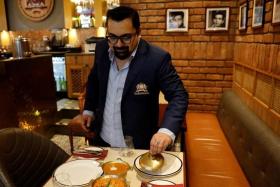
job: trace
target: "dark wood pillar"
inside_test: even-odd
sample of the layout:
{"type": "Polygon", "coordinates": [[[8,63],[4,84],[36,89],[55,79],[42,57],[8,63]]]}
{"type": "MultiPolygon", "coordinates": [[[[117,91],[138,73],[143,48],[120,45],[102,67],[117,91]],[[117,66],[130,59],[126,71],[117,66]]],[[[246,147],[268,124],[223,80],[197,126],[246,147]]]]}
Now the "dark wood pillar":
{"type": "Polygon", "coordinates": [[[56,94],[55,83],[53,75],[52,60],[51,56],[47,55],[40,55],[28,58],[6,60],[0,61],[0,128],[11,127],[17,127],[19,120],[30,120],[31,123],[39,123],[43,125],[53,124],[55,119],[56,109],[57,111],[56,102],[56,94]]]}

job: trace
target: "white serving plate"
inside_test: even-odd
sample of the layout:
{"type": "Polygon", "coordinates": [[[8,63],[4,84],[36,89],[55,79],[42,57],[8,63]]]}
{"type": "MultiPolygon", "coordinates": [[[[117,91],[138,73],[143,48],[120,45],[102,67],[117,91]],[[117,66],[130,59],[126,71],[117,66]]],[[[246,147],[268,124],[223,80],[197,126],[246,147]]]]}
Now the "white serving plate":
{"type": "Polygon", "coordinates": [[[88,159],[84,159],[82,160],[75,160],[67,162],[59,166],[55,171],[53,175],[53,180],[55,184],[62,186],[85,186],[89,184],[91,180],[95,179],[99,177],[103,174],[103,171],[100,165],[97,161],[88,159]]]}
{"type": "Polygon", "coordinates": [[[141,167],[139,162],[141,155],[136,158],[134,162],[134,166],[139,174],[145,177],[165,177],[174,175],[178,173],[182,168],[182,160],[176,156],[170,153],[162,153],[162,155],[164,158],[164,163],[161,169],[156,171],[148,171],[144,169],[141,167]]]}

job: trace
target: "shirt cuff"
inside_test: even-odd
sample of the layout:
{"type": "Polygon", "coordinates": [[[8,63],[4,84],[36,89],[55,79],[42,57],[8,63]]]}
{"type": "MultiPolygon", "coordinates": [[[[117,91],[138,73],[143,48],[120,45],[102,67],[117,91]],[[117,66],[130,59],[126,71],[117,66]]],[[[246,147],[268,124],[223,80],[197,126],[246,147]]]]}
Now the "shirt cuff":
{"type": "Polygon", "coordinates": [[[163,133],[164,133],[170,136],[172,140],[172,145],[174,142],[176,137],[174,133],[168,129],[166,128],[160,128],[158,131],[158,132],[163,133]]]}
{"type": "Polygon", "coordinates": [[[94,116],[94,112],[93,111],[85,110],[84,110],[82,114],[84,115],[88,115],[92,117],[94,116]]]}

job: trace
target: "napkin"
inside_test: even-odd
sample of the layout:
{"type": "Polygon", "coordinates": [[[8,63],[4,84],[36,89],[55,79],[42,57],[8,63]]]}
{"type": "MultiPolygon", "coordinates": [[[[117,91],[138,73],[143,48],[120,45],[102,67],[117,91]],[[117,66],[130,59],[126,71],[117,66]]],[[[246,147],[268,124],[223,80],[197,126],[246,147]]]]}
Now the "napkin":
{"type": "Polygon", "coordinates": [[[96,158],[96,160],[104,160],[108,153],[108,150],[104,150],[99,154],[87,152],[73,151],[72,155],[74,156],[86,158],[96,158]]]}

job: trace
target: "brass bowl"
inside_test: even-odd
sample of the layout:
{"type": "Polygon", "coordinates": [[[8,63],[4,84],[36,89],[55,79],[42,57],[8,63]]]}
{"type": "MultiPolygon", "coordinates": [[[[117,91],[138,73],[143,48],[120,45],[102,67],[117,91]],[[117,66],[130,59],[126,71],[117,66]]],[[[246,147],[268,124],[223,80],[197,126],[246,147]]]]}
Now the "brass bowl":
{"type": "Polygon", "coordinates": [[[163,166],[164,162],[164,157],[160,154],[153,155],[149,153],[151,152],[148,152],[144,154],[140,157],[139,162],[140,166],[147,171],[156,171],[158,170],[163,166]]]}
{"type": "Polygon", "coordinates": [[[120,159],[118,159],[114,161],[105,162],[107,163],[102,164],[102,166],[101,166],[105,175],[116,175],[122,177],[126,177],[127,172],[130,168],[131,169],[130,165],[126,162],[120,159]]]}
{"type": "Polygon", "coordinates": [[[92,182],[91,187],[109,187],[107,186],[114,187],[128,187],[126,180],[122,177],[115,175],[104,175],[96,179],[92,182]]]}

